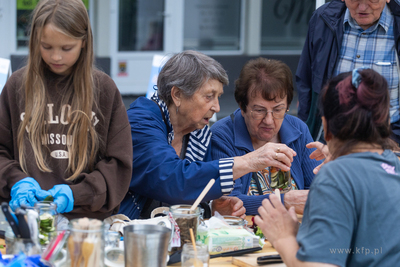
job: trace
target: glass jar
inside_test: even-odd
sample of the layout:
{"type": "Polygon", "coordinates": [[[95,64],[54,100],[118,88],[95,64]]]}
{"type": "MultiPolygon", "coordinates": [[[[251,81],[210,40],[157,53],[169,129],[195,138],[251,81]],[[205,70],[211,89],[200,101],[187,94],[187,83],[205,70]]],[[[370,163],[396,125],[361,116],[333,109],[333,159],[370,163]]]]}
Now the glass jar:
{"type": "Polygon", "coordinates": [[[230,216],[226,215],[222,217],[224,218],[224,219],[230,226],[234,226],[245,227],[247,226],[247,221],[242,218],[234,216],[230,216]]]}
{"type": "Polygon", "coordinates": [[[104,246],[105,240],[104,236],[106,231],[105,231],[103,222],[96,219],[81,218],[71,220],[69,224],[70,232],[67,242],[67,247],[69,255],[69,263],[71,264],[66,266],[82,267],[89,266],[104,267],[104,246]]]}
{"type": "Polygon", "coordinates": [[[196,243],[196,250],[195,252],[193,245],[190,243],[186,243],[188,244],[184,244],[181,256],[181,266],[184,267],[190,267],[194,266],[199,267],[208,267],[209,263],[209,254],[208,250],[207,245],[196,243]]]}
{"type": "Polygon", "coordinates": [[[115,248],[119,248],[121,238],[121,234],[119,232],[115,231],[107,231],[105,237],[105,248],[108,249],[115,248]]]}
{"type": "Polygon", "coordinates": [[[44,248],[49,244],[54,235],[56,230],[57,212],[57,207],[56,203],[48,201],[40,201],[34,204],[34,209],[37,211],[38,215],[39,240],[40,245],[44,248]]]}
{"type": "Polygon", "coordinates": [[[6,228],[5,235],[6,253],[7,254],[14,254],[14,246],[15,238],[16,238],[12,229],[11,226],[9,226],[6,228]]]}
{"type": "Polygon", "coordinates": [[[7,229],[9,225],[9,224],[5,217],[3,212],[0,212],[0,231],[4,231],[4,233],[7,229]]]}
{"type": "Polygon", "coordinates": [[[54,236],[54,237],[41,255],[41,262],[46,266],[58,267],[65,266],[64,264],[66,264],[67,260],[67,253],[65,247],[66,242],[69,235],[69,230],[60,230],[62,231],[57,231],[57,232],[54,236]]]}
{"type": "Polygon", "coordinates": [[[7,254],[10,254],[17,255],[22,253],[28,256],[34,255],[41,254],[42,250],[39,244],[35,241],[29,238],[14,238],[12,244],[10,244],[10,247],[6,246],[7,252],[7,254]]]}
{"type": "Polygon", "coordinates": [[[179,226],[180,232],[181,246],[172,248],[171,253],[182,249],[183,245],[187,243],[191,243],[190,233],[189,229],[192,228],[195,238],[197,235],[197,229],[199,224],[202,219],[202,215],[201,210],[198,206],[193,213],[190,211],[191,205],[174,205],[170,207],[170,211],[174,219],[179,226]]]}
{"type": "Polygon", "coordinates": [[[274,167],[270,167],[268,178],[269,184],[272,191],[276,190],[274,189],[279,189],[281,193],[285,193],[291,190],[292,187],[291,182],[291,175],[290,170],[288,171],[282,171],[281,169],[274,167]]]}

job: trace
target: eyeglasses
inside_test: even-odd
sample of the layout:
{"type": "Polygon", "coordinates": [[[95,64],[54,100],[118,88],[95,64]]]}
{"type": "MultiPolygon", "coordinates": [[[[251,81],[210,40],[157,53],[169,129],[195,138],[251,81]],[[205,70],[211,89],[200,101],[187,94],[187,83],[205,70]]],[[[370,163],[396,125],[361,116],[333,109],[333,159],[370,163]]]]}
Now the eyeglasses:
{"type": "MultiPolygon", "coordinates": [[[[380,2],[382,0],[366,0],[366,2],[367,2],[375,4],[380,2]]],[[[351,3],[356,4],[354,3],[359,3],[363,0],[350,0],[351,3]]]]}
{"type": "Polygon", "coordinates": [[[269,112],[272,114],[273,118],[278,119],[283,119],[285,115],[289,110],[283,107],[279,107],[281,108],[276,108],[271,111],[269,111],[266,109],[256,108],[250,111],[251,113],[252,118],[256,120],[262,120],[266,117],[269,112]]]}

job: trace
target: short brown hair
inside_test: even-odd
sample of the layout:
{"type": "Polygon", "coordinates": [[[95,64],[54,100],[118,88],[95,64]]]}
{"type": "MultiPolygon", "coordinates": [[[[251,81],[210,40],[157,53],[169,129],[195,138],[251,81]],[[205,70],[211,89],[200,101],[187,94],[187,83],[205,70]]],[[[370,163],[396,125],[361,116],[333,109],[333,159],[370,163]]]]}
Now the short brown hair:
{"type": "Polygon", "coordinates": [[[268,59],[260,57],[249,61],[244,65],[240,73],[239,77],[235,82],[235,93],[234,93],[236,101],[241,109],[246,113],[246,107],[249,101],[248,96],[249,91],[253,94],[260,92],[264,99],[270,101],[274,100],[278,97],[283,98],[287,95],[287,105],[289,106],[293,98],[293,86],[292,73],[289,67],[283,62],[278,60],[268,59]]]}

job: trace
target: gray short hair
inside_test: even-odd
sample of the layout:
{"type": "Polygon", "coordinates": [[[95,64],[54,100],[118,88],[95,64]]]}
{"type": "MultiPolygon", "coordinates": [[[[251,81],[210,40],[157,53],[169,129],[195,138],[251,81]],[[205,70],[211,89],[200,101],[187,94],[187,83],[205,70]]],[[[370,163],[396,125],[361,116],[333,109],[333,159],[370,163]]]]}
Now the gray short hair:
{"type": "Polygon", "coordinates": [[[186,97],[190,97],[206,82],[211,79],[217,80],[224,85],[228,85],[229,82],[227,74],[221,64],[212,58],[196,51],[188,50],[174,55],[166,62],[158,76],[157,84],[159,97],[169,106],[172,104],[172,100],[171,91],[173,86],[178,87],[186,97]]]}

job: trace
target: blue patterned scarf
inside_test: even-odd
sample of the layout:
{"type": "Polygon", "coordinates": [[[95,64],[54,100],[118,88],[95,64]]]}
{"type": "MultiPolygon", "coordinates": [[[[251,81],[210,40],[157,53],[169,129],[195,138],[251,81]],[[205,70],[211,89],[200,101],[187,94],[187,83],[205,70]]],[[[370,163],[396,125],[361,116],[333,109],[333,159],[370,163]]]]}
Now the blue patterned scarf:
{"type": "MultiPolygon", "coordinates": [[[[190,162],[197,161],[203,161],[206,154],[207,149],[210,143],[212,133],[207,125],[201,129],[196,130],[190,133],[189,140],[186,151],[185,158],[187,160],[190,162]]],[[[151,99],[157,103],[161,108],[164,114],[167,123],[170,128],[166,130],[170,131],[168,134],[168,144],[171,145],[171,143],[174,138],[174,133],[172,125],[170,121],[170,115],[167,107],[164,101],[161,100],[158,96],[158,92],[155,92],[151,99]]]]}

